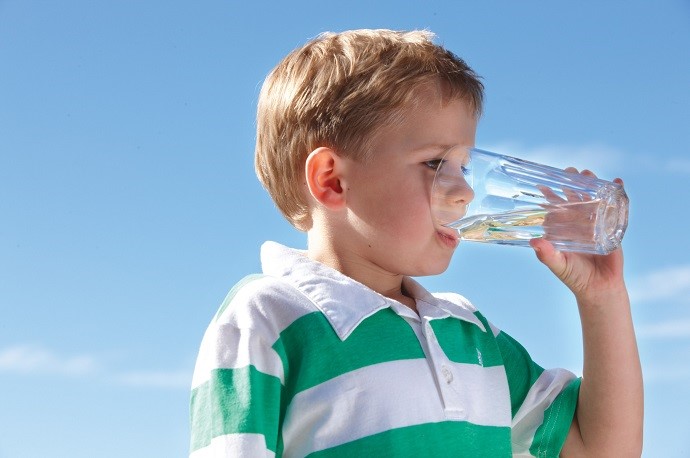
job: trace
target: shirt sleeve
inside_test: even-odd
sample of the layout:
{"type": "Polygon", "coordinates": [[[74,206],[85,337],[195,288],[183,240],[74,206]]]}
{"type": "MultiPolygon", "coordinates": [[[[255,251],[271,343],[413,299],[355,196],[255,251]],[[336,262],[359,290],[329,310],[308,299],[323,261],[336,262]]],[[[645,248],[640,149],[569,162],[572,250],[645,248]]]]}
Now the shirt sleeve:
{"type": "Polygon", "coordinates": [[[580,379],[565,369],[555,369],[545,370],[534,362],[522,345],[501,330],[496,337],[504,362],[510,391],[512,415],[512,433],[513,456],[526,457],[558,457],[572,423],[579,393],[580,379]]]}
{"type": "MultiPolygon", "coordinates": [[[[193,377],[190,405],[190,423],[191,435],[190,458],[249,456],[275,456],[278,449],[283,369],[279,355],[256,329],[238,327],[236,322],[217,317],[207,330],[202,341],[193,377]]],[[[220,310],[228,306],[227,299],[220,310]]]]}

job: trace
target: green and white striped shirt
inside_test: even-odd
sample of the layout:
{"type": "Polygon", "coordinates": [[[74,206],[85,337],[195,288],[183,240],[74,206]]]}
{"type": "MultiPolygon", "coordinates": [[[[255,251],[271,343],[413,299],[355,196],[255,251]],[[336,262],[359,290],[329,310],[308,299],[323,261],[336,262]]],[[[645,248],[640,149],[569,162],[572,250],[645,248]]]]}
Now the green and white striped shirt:
{"type": "Polygon", "coordinates": [[[194,374],[191,399],[191,457],[247,456],[324,457],[385,456],[405,457],[434,456],[500,457],[505,456],[558,456],[575,411],[580,380],[564,369],[545,370],[534,363],[521,345],[489,323],[465,298],[455,294],[431,294],[409,277],[404,279],[404,289],[416,299],[418,315],[405,306],[379,294],[335,270],[307,258],[303,253],[268,241],[262,248],[263,274],[246,277],[232,289],[204,335],[194,374]]]}

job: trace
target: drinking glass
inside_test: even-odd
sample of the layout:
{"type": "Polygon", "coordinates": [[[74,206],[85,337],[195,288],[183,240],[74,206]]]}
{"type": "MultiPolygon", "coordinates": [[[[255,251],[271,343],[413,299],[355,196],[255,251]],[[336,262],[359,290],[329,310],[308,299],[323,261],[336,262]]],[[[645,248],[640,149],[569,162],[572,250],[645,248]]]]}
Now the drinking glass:
{"type": "Polygon", "coordinates": [[[627,227],[629,199],[620,184],[476,148],[455,147],[447,152],[437,168],[431,195],[431,206],[434,217],[439,224],[456,229],[462,240],[522,246],[529,246],[530,239],[541,238],[548,240],[559,250],[599,254],[608,254],[620,245],[627,227]],[[467,197],[468,186],[473,191],[474,197],[468,204],[467,197]]]}

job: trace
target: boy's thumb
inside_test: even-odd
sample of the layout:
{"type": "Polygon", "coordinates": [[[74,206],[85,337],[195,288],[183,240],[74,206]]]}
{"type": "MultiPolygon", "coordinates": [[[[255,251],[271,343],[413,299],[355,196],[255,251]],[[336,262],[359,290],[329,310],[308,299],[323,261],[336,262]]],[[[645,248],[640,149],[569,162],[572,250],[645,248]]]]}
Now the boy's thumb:
{"type": "Polygon", "coordinates": [[[538,259],[551,270],[554,274],[560,278],[561,274],[565,269],[565,259],[562,253],[555,249],[551,243],[543,239],[532,239],[529,245],[533,248],[538,259]]]}

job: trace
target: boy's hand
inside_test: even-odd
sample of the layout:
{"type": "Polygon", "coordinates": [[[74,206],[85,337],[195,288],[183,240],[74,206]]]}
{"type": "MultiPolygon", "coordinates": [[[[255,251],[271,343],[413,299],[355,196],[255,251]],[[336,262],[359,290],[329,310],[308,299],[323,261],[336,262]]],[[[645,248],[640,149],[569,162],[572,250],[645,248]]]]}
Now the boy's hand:
{"type": "MultiPolygon", "coordinates": [[[[561,252],[555,249],[551,243],[543,239],[533,239],[529,244],[534,248],[538,258],[544,264],[575,294],[578,301],[584,304],[606,301],[607,296],[624,293],[625,287],[623,276],[623,255],[621,247],[608,255],[596,255],[568,252],[561,252]]],[[[588,176],[596,176],[591,172],[586,170],[581,173],[588,176]]],[[[569,168],[565,170],[577,174],[577,169],[569,168]]],[[[622,179],[613,180],[622,185],[622,179]]]]}
{"type": "MultiPolygon", "coordinates": [[[[568,252],[559,252],[548,240],[535,239],[530,242],[538,257],[575,295],[579,308],[583,337],[583,374],[575,417],[560,456],[640,456],[642,448],[643,412],[643,383],[629,301],[623,277],[623,253],[621,247],[607,255],[596,255],[568,252]]],[[[590,171],[582,171],[584,175],[594,176],[590,171]]],[[[616,183],[622,184],[621,179],[616,179],[616,183]]],[[[576,169],[565,169],[575,173],[576,169]]]]}
{"type": "Polygon", "coordinates": [[[622,247],[607,255],[595,255],[567,252],[561,252],[555,249],[551,243],[543,239],[534,239],[530,243],[535,250],[538,258],[544,264],[574,293],[579,302],[588,303],[603,301],[606,295],[614,294],[625,291],[625,286],[623,278],[623,258],[622,247]]]}

